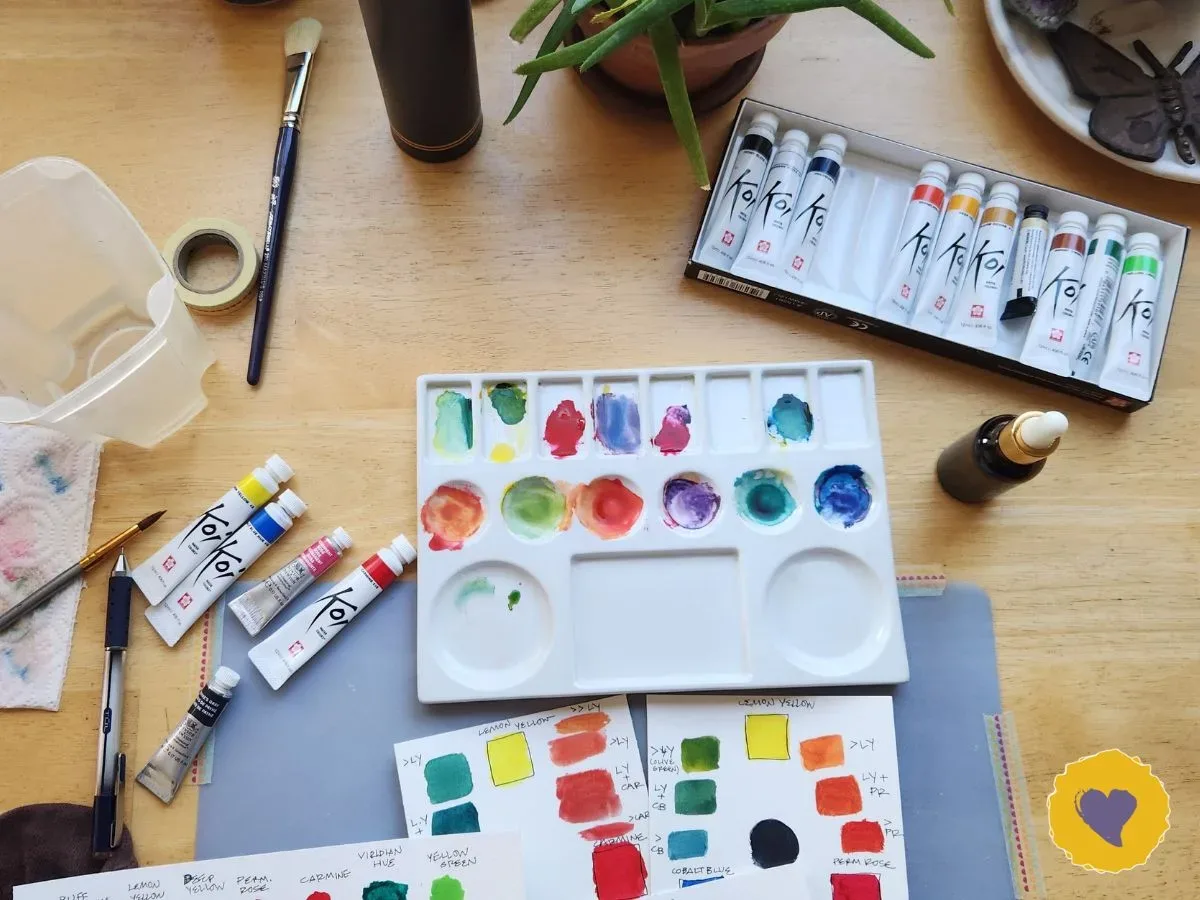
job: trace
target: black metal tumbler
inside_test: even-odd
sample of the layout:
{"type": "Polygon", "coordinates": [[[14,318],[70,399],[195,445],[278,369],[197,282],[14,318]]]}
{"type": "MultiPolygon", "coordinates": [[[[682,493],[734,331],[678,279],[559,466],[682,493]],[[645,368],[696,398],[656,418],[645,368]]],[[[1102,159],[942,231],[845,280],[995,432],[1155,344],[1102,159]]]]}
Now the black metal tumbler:
{"type": "Polygon", "coordinates": [[[470,0],[359,0],[360,6],[394,140],[407,154],[426,161],[441,162],[455,159],[473,148],[482,131],[482,119],[470,0]]]}

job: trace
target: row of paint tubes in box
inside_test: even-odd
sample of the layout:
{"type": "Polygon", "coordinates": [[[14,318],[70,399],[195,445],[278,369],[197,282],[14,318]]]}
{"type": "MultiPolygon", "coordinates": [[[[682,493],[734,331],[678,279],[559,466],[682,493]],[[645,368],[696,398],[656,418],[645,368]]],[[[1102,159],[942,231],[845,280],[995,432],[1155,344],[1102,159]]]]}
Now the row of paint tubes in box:
{"type": "MultiPolygon", "coordinates": [[[[1019,188],[1010,182],[995,182],[983,203],[986,181],[977,172],[960,175],[947,202],[949,167],[933,161],[922,169],[902,219],[897,245],[874,311],[877,317],[985,350],[997,348],[998,321],[1032,316],[1019,358],[1021,362],[1061,376],[1093,381],[1097,361],[1103,356],[1099,385],[1141,399],[1149,399],[1153,384],[1153,326],[1160,289],[1161,245],[1154,233],[1136,233],[1126,243],[1127,219],[1115,213],[1101,215],[1088,243],[1089,216],[1077,211],[1064,212],[1051,233],[1046,206],[1029,205],[1017,232],[1019,188]]],[[[731,271],[793,291],[802,285],[812,267],[847,144],[840,134],[825,134],[806,167],[808,134],[789,129],[772,159],[778,117],[764,111],[755,116],[733,162],[731,175],[721,194],[701,256],[731,271]]]]}

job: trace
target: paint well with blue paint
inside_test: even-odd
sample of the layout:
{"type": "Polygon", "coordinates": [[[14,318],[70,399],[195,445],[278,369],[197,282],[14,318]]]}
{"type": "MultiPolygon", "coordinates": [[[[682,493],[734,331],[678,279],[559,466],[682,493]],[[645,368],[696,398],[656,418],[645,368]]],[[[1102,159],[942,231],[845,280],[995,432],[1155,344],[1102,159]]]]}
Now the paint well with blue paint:
{"type": "Polygon", "coordinates": [[[827,469],[818,476],[814,488],[814,505],[821,517],[832,524],[848,528],[864,520],[870,511],[872,498],[865,474],[860,466],[854,465],[838,465],[827,469]]]}
{"type": "Polygon", "coordinates": [[[636,454],[640,444],[640,417],[636,397],[613,393],[607,390],[594,398],[593,413],[596,438],[607,451],[616,454],[636,454]]]}
{"type": "Polygon", "coordinates": [[[808,403],[790,393],[785,393],[776,401],[768,415],[766,423],[768,432],[772,437],[784,442],[806,442],[811,439],[814,423],[814,418],[808,403]]]}
{"type": "Polygon", "coordinates": [[[669,860],[691,859],[704,857],[707,853],[708,847],[708,832],[702,828],[669,832],[667,852],[669,860]]]}

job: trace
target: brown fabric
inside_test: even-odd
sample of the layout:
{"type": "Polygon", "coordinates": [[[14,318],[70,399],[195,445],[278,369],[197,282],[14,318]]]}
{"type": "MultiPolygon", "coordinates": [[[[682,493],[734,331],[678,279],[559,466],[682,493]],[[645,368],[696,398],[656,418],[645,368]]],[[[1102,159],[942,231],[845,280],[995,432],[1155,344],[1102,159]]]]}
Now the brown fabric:
{"type": "Polygon", "coordinates": [[[14,886],[61,878],[137,867],[131,833],[126,829],[116,850],[107,857],[92,857],[91,848],[92,808],[71,804],[54,803],[24,806],[0,814],[0,900],[12,900],[14,886]]]}

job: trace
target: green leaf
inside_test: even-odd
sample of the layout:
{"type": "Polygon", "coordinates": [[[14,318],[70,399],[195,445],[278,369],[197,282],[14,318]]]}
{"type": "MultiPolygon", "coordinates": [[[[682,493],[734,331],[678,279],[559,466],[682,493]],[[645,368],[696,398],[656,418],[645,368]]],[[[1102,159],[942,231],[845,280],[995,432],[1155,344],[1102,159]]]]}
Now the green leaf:
{"type": "Polygon", "coordinates": [[[612,18],[618,13],[640,2],[644,2],[644,0],[623,0],[625,1],[600,12],[593,16],[592,22],[601,22],[612,18]]]}
{"type": "Polygon", "coordinates": [[[708,23],[708,18],[711,13],[713,4],[713,0],[694,0],[693,26],[697,37],[704,37],[711,29],[708,23]]]}
{"type": "Polygon", "coordinates": [[[519,43],[524,41],[529,35],[550,13],[562,0],[533,0],[519,17],[512,27],[509,33],[510,38],[519,43]]]}
{"type": "Polygon", "coordinates": [[[533,75],[578,65],[586,59],[592,51],[602,45],[606,36],[606,30],[568,46],[564,46],[552,52],[544,54],[539,53],[535,58],[517,66],[515,73],[522,75],[533,75]]]}
{"type": "Polygon", "coordinates": [[[953,0],[944,0],[944,4],[949,14],[956,17],[956,10],[954,5],[953,0]]]}
{"type": "MultiPolygon", "coordinates": [[[[560,45],[572,27],[577,14],[573,3],[565,1],[563,7],[545,35],[538,51],[539,56],[546,54],[560,45]]],[[[503,124],[507,125],[517,117],[533,92],[541,74],[531,74],[526,77],[513,106],[503,124]]]]}
{"type": "Polygon", "coordinates": [[[579,66],[581,72],[587,71],[607,56],[642,33],[646,33],[652,24],[667,20],[676,12],[694,0],[646,0],[631,12],[598,35],[607,38],[599,47],[593,50],[579,66]]]}
{"type": "Polygon", "coordinates": [[[650,38],[673,124],[687,155],[695,178],[700,187],[706,191],[710,188],[707,166],[700,137],[692,110],[678,51],[678,35],[671,20],[667,17],[651,25],[648,32],[650,38]]]}

